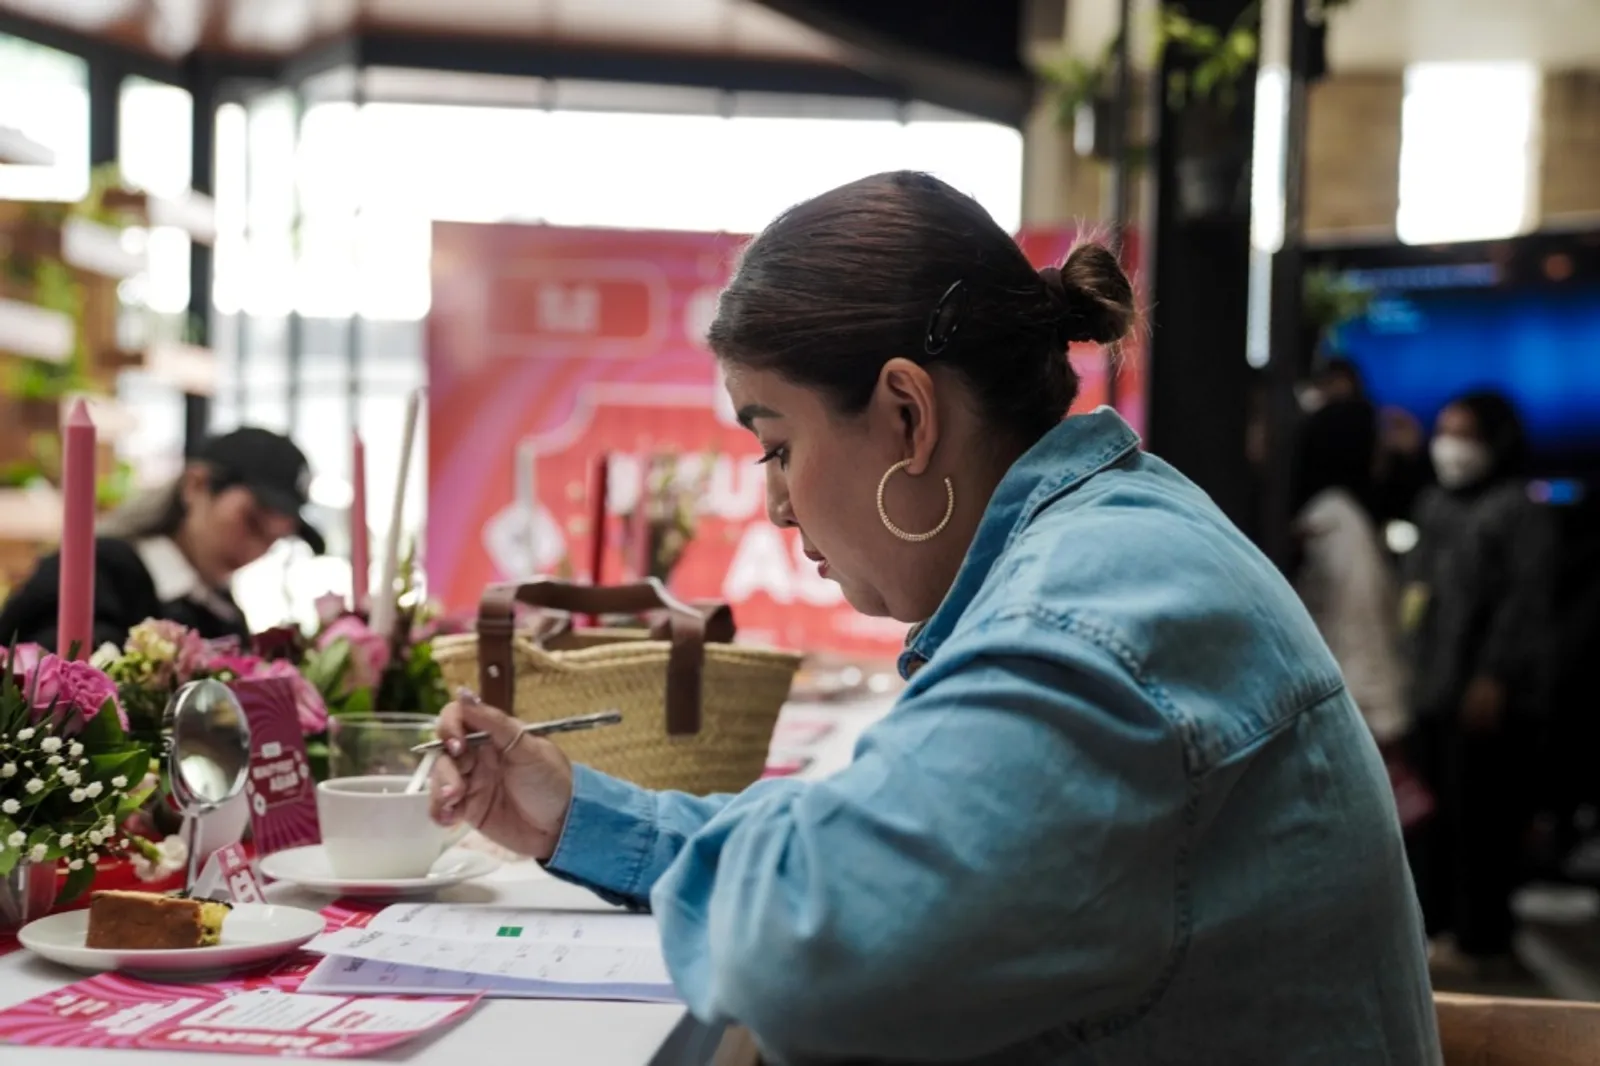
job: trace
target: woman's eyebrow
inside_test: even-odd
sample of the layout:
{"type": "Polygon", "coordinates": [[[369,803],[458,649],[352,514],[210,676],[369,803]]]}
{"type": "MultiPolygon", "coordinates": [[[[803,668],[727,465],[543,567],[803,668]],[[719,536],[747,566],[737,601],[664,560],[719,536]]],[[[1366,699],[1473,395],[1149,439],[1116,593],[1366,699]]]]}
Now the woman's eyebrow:
{"type": "Polygon", "coordinates": [[[749,430],[753,430],[753,422],[757,419],[779,419],[783,417],[779,412],[760,404],[748,404],[738,410],[736,417],[740,425],[749,430]]]}

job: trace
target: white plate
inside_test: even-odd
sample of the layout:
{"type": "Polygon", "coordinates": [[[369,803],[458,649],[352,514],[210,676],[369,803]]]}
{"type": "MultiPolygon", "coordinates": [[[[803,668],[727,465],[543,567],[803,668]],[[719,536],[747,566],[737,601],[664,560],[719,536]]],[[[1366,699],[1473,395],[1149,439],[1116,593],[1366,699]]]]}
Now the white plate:
{"type": "Polygon", "coordinates": [[[21,929],[17,937],[23,947],[53,962],[86,972],[117,971],[173,977],[206,974],[238,969],[284,957],[325,930],[325,918],[312,911],[277,905],[236,905],[224,922],[219,945],[192,949],[146,950],[93,949],[85,947],[89,916],[87,909],[60,913],[30,923],[21,929]]]}
{"type": "Polygon", "coordinates": [[[493,872],[502,864],[494,857],[466,848],[450,848],[434,864],[425,877],[404,879],[362,880],[342,878],[335,874],[323,846],[317,845],[284,850],[261,858],[259,864],[262,874],[276,881],[286,881],[310,890],[350,897],[371,897],[388,898],[426,894],[457,885],[493,872]]]}

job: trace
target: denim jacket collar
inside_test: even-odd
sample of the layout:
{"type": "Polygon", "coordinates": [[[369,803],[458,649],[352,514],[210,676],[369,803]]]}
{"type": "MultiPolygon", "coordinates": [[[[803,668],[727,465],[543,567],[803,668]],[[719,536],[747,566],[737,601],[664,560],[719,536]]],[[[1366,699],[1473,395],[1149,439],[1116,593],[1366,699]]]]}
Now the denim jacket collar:
{"type": "Polygon", "coordinates": [[[989,577],[990,571],[1002,552],[1048,502],[1125,457],[1140,446],[1138,436],[1112,408],[1103,407],[1089,414],[1068,418],[1041,439],[1012,465],[995,489],[957,576],[941,605],[929,619],[912,627],[898,664],[901,675],[907,679],[938,650],[989,577]]]}

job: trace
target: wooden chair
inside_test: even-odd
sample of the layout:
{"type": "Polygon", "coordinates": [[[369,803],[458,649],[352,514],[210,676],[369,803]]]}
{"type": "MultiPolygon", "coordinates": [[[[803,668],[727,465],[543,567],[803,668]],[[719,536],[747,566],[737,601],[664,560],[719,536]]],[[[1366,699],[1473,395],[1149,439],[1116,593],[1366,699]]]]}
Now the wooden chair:
{"type": "MultiPolygon", "coordinates": [[[[1435,993],[1435,1001],[1445,1066],[1600,1066],[1600,1004],[1570,1001],[1521,999],[1435,993]]],[[[759,1050],[747,1031],[731,1026],[719,1047],[712,1066],[760,1066],[759,1050]]]]}
{"type": "Polygon", "coordinates": [[[1445,1066],[1594,1066],[1600,1062],[1600,1004],[1573,1001],[1521,999],[1438,993],[1434,994],[1445,1066]]]}

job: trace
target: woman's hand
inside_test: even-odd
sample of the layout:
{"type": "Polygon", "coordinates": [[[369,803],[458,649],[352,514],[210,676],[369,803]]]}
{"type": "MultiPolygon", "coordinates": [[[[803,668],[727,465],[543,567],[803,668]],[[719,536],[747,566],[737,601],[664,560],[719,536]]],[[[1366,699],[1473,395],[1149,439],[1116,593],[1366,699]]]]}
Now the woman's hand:
{"type": "Polygon", "coordinates": [[[522,734],[522,723],[465,693],[441,713],[436,731],[446,746],[431,775],[431,808],[434,819],[444,826],[466,821],[499,845],[542,861],[549,859],[558,843],[572,798],[573,776],[571,763],[558,747],[547,740],[522,734]],[[463,738],[471,732],[488,732],[489,740],[468,746],[463,738]]]}

